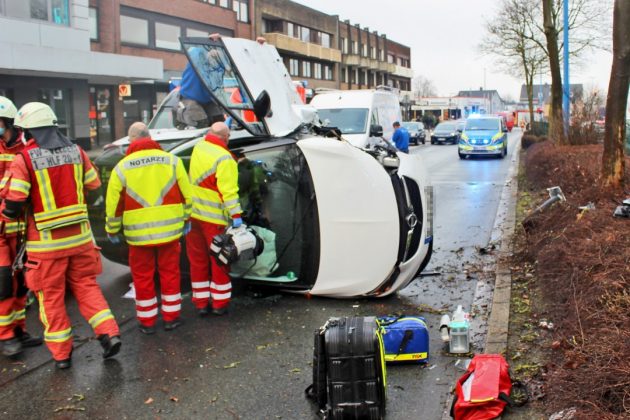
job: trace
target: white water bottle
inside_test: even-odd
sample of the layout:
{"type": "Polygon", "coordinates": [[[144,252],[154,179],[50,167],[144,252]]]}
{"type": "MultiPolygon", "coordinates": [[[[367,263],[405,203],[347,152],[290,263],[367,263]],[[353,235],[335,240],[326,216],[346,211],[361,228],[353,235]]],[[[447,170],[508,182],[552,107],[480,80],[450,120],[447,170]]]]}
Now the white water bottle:
{"type": "Polygon", "coordinates": [[[468,315],[463,310],[462,306],[459,304],[456,310],[449,325],[450,335],[449,352],[463,354],[469,352],[469,328],[468,315]]]}

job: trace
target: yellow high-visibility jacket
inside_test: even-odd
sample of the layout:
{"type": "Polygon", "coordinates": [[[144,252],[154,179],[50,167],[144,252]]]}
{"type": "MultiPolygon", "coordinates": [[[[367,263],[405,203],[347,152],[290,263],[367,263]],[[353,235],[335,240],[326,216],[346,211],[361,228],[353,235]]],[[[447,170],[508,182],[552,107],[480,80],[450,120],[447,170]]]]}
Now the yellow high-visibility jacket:
{"type": "Polygon", "coordinates": [[[173,241],[181,237],[185,221],[190,217],[192,190],[184,166],[179,158],[160,149],[150,149],[133,152],[120,161],[112,171],[107,190],[106,201],[106,233],[117,234],[122,226],[127,243],[136,246],[156,245],[173,241]]]}
{"type": "Polygon", "coordinates": [[[193,201],[192,218],[217,225],[228,225],[233,217],[240,216],[242,212],[238,194],[238,168],[237,163],[229,151],[221,143],[219,139],[209,133],[205,140],[200,142],[194,147],[191,158],[189,175],[193,190],[193,201]]]}

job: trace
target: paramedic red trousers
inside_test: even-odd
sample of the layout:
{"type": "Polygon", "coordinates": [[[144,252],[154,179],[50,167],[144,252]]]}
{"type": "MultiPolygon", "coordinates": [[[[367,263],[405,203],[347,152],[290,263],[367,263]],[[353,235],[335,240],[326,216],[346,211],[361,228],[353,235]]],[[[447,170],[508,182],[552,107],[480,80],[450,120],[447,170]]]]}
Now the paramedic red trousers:
{"type": "Polygon", "coordinates": [[[129,245],[129,262],[136,295],[136,309],[137,317],[141,325],[149,327],[156,323],[158,311],[158,303],[155,290],[154,279],[156,264],[160,280],[162,317],[165,322],[170,322],[179,319],[181,308],[180,273],[180,258],[181,248],[178,240],[159,245],[139,246],[129,245]]]}
{"type": "MultiPolygon", "coordinates": [[[[12,280],[12,296],[6,298],[0,301],[0,340],[7,340],[13,338],[15,328],[19,327],[25,332],[25,312],[26,292],[22,296],[18,298],[18,283],[15,277],[12,280]]],[[[17,245],[17,236],[7,237],[0,235],[0,267],[8,267],[9,271],[15,258],[17,245]]]]}
{"type": "Polygon", "coordinates": [[[228,266],[219,266],[215,258],[210,256],[210,246],[214,237],[225,232],[226,226],[213,224],[192,219],[192,230],[186,237],[187,254],[190,264],[192,291],[192,301],[197,309],[205,308],[208,304],[211,296],[213,309],[220,309],[228,306],[232,290],[228,266]]]}
{"type": "Polygon", "coordinates": [[[26,266],[26,279],[27,285],[36,295],[39,301],[40,319],[44,326],[44,340],[55,360],[64,360],[70,357],[72,350],[72,334],[71,323],[67,314],[64,299],[68,287],[77,301],[80,313],[89,323],[97,336],[102,335],[107,335],[111,337],[119,335],[119,329],[99,286],[96,281],[96,276],[101,270],[100,254],[95,248],[73,255],[56,258],[41,259],[34,255],[28,256],[26,266]]]}

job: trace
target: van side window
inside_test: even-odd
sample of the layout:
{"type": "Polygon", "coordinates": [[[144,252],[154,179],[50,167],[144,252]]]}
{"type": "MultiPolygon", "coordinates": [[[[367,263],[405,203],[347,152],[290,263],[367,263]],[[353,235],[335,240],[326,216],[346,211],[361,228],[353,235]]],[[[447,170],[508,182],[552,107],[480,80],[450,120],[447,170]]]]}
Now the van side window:
{"type": "Polygon", "coordinates": [[[370,124],[373,125],[379,125],[378,111],[375,107],[372,111],[370,124]]]}

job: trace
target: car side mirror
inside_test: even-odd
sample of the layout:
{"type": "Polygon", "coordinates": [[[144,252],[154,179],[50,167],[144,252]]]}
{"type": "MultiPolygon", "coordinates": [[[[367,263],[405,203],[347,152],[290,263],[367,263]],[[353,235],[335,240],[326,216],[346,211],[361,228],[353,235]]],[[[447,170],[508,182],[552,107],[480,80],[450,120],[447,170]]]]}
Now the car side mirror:
{"type": "Polygon", "coordinates": [[[382,137],[383,135],[383,128],[381,125],[377,125],[375,124],[370,126],[370,137],[382,137]]]}
{"type": "Polygon", "coordinates": [[[267,91],[263,90],[258,96],[254,102],[254,113],[257,119],[261,121],[268,115],[271,108],[271,100],[269,95],[267,91]]]}

